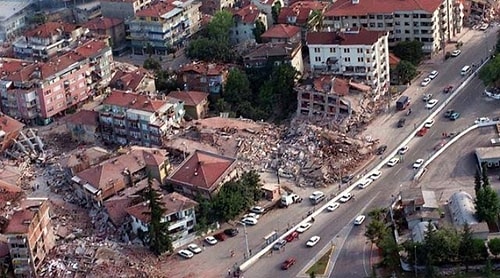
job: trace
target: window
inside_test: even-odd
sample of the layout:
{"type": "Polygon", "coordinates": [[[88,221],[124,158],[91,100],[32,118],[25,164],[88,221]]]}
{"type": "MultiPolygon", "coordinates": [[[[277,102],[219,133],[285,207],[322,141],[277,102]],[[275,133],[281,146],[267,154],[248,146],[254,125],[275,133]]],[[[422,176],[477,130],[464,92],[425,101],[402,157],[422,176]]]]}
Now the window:
{"type": "Polygon", "coordinates": [[[344,60],[346,62],[350,62],[350,57],[345,57],[344,60]]]}
{"type": "Polygon", "coordinates": [[[371,61],[370,57],[369,59],[368,57],[366,60],[367,63],[370,63],[371,61]]]}
{"type": "Polygon", "coordinates": [[[383,28],[383,23],[377,23],[377,27],[379,28],[383,28]]]}
{"type": "Polygon", "coordinates": [[[404,25],[405,26],[410,26],[409,22],[405,22],[404,25]]]}
{"type": "Polygon", "coordinates": [[[382,20],[383,18],[383,16],[381,15],[377,15],[376,17],[378,20],[382,20]]]}
{"type": "Polygon", "coordinates": [[[330,53],[335,53],[336,52],[335,48],[331,47],[333,48],[330,48],[330,53]]]}
{"type": "Polygon", "coordinates": [[[315,62],[321,62],[321,57],[315,57],[315,62]]]}
{"type": "Polygon", "coordinates": [[[375,27],[375,23],[370,23],[370,28],[374,28],[375,27]]]}
{"type": "Polygon", "coordinates": [[[405,30],[405,34],[410,34],[410,30],[405,30]]]}
{"type": "Polygon", "coordinates": [[[350,49],[348,48],[344,48],[344,53],[350,53],[350,49]]]}
{"type": "Polygon", "coordinates": [[[369,19],[375,19],[375,16],[373,15],[369,15],[369,19]]]}
{"type": "Polygon", "coordinates": [[[363,53],[363,49],[361,48],[357,48],[357,53],[363,53]]]}
{"type": "Polygon", "coordinates": [[[320,53],[320,48],[314,48],[314,52],[316,53],[320,53]]]}
{"type": "Polygon", "coordinates": [[[358,57],[358,62],[364,62],[364,58],[362,57],[358,57]]]}

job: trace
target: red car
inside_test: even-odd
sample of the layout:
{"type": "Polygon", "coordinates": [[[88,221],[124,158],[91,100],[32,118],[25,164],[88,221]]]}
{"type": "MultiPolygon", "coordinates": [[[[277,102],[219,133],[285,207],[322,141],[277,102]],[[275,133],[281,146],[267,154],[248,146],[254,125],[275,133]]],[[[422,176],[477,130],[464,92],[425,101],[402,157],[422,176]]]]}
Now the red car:
{"type": "Polygon", "coordinates": [[[453,90],[453,86],[450,85],[450,86],[445,87],[443,90],[444,93],[449,93],[453,90]]]}
{"type": "Polygon", "coordinates": [[[223,241],[228,237],[223,233],[225,232],[221,232],[216,234],[215,233],[214,238],[217,239],[219,241],[223,241]]]}
{"type": "Polygon", "coordinates": [[[298,238],[299,234],[297,231],[294,231],[288,235],[285,239],[287,242],[290,242],[297,238],[298,238]]]}
{"type": "Polygon", "coordinates": [[[291,257],[289,258],[285,261],[282,263],[281,268],[282,270],[286,270],[290,268],[291,266],[295,264],[296,260],[295,258],[291,257]]]}
{"type": "Polygon", "coordinates": [[[417,132],[417,136],[423,137],[421,136],[424,136],[427,132],[428,130],[429,129],[424,127],[417,132]]]}

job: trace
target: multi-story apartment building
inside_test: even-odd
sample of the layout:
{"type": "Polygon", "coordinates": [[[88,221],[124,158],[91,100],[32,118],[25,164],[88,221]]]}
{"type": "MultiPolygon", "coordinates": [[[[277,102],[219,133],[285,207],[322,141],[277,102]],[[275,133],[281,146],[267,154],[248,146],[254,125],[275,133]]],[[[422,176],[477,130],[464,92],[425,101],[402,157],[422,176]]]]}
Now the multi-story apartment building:
{"type": "Polygon", "coordinates": [[[364,28],[376,31],[385,31],[389,32],[389,42],[391,45],[401,41],[416,40],[423,43],[423,51],[427,53],[435,53],[442,49],[445,43],[458,33],[461,32],[463,12],[463,6],[459,4],[455,5],[452,0],[430,0],[426,1],[410,0],[390,0],[386,1],[366,0],[340,0],[333,3],[330,9],[324,13],[324,25],[335,30],[342,30],[346,28],[364,28]]]}
{"type": "MultiPolygon", "coordinates": [[[[198,203],[178,193],[174,192],[162,196],[161,203],[165,209],[165,213],[160,221],[168,223],[168,233],[172,239],[172,244],[173,248],[177,248],[190,242],[193,241],[196,235],[194,227],[196,223],[195,209],[198,203]]],[[[132,231],[137,234],[145,234],[149,231],[150,215],[150,210],[148,205],[145,201],[125,209],[132,219],[131,223],[132,231]]]]}
{"type": "Polygon", "coordinates": [[[172,47],[176,46],[184,42],[184,40],[199,30],[201,15],[199,10],[201,3],[195,0],[174,1],[170,0],[169,1],[159,2],[137,12],[135,18],[127,21],[128,29],[129,33],[128,38],[134,53],[143,54],[150,50],[147,48],[152,48],[156,54],[163,55],[172,47]]]}
{"type": "Polygon", "coordinates": [[[150,5],[152,1],[150,0],[104,0],[100,2],[101,8],[101,13],[103,17],[115,18],[124,19],[130,19],[135,18],[136,12],[150,5]]]}
{"type": "Polygon", "coordinates": [[[254,4],[250,4],[241,8],[237,8],[232,10],[233,15],[234,25],[230,30],[230,41],[234,44],[238,44],[247,42],[251,41],[255,41],[255,38],[253,30],[256,28],[256,22],[259,21],[263,23],[267,30],[267,21],[266,14],[261,11],[254,4]]]}
{"type": "Polygon", "coordinates": [[[304,44],[305,42],[306,34],[310,31],[323,31],[322,28],[323,28],[322,23],[323,15],[326,11],[330,4],[326,2],[316,1],[309,1],[300,1],[294,2],[289,6],[281,8],[278,18],[278,23],[283,24],[287,24],[296,26],[300,27],[301,31],[301,37],[304,44]]]}
{"type": "Polygon", "coordinates": [[[165,180],[171,166],[168,160],[167,152],[162,149],[133,146],[125,153],[102,162],[78,173],[71,178],[73,188],[76,194],[79,198],[84,199],[89,203],[94,203],[99,206],[102,206],[104,200],[116,195],[120,192],[150,178],[155,179],[161,183],[165,180]]]}
{"type": "Polygon", "coordinates": [[[314,32],[308,33],[307,39],[307,43],[309,51],[311,71],[329,73],[336,75],[341,75],[369,85],[373,90],[375,96],[385,94],[389,88],[390,80],[389,69],[388,32],[372,31],[364,29],[353,28],[340,32],[314,32]]]}
{"type": "Polygon", "coordinates": [[[77,49],[58,56],[51,57],[45,62],[31,62],[22,60],[4,59],[1,63],[0,87],[1,105],[2,111],[13,118],[22,119],[29,122],[36,120],[43,124],[49,122],[51,118],[69,108],[73,107],[97,92],[98,86],[106,86],[111,78],[112,60],[111,50],[107,44],[100,41],[91,40],[83,43],[77,49]]]}
{"type": "Polygon", "coordinates": [[[275,65],[284,64],[290,64],[301,76],[304,71],[304,67],[302,53],[302,45],[300,41],[296,43],[265,43],[257,45],[254,49],[250,50],[249,53],[242,57],[245,68],[261,68],[266,66],[270,63],[275,65]]]}
{"type": "Polygon", "coordinates": [[[75,44],[77,40],[85,34],[88,29],[68,23],[56,22],[47,22],[32,29],[25,32],[23,37],[21,38],[13,44],[13,48],[14,54],[17,58],[30,59],[41,61],[46,61],[51,57],[63,51],[68,51],[70,45],[75,44]]]}
{"type": "Polygon", "coordinates": [[[263,42],[280,43],[301,43],[301,27],[285,24],[276,24],[268,29],[268,30],[261,35],[262,40],[263,42]]]}
{"type": "Polygon", "coordinates": [[[26,0],[2,0],[0,3],[2,8],[0,12],[0,42],[4,42],[13,41],[19,34],[22,29],[26,27],[27,16],[29,13],[33,13],[32,7],[32,1],[26,0]]]}
{"type": "Polygon", "coordinates": [[[47,198],[27,198],[22,200],[18,209],[14,210],[13,214],[8,217],[9,222],[2,232],[7,238],[8,245],[14,271],[15,277],[38,277],[37,272],[51,249],[55,244],[55,239],[51,223],[49,211],[49,202],[47,198]]]}
{"type": "Polygon", "coordinates": [[[226,82],[229,71],[229,66],[224,64],[212,64],[204,62],[194,62],[182,66],[178,72],[178,81],[183,85],[185,90],[200,91],[208,93],[211,95],[220,95],[226,82]]]}
{"type": "Polygon", "coordinates": [[[84,26],[90,31],[96,34],[103,36],[108,36],[110,39],[110,46],[119,53],[122,48],[123,48],[125,40],[125,24],[123,19],[115,18],[107,18],[101,17],[99,18],[95,18],[87,22],[84,26]]]}
{"type": "Polygon", "coordinates": [[[162,146],[164,138],[171,130],[173,126],[178,125],[183,119],[185,112],[182,102],[171,98],[159,99],[153,99],[148,96],[134,93],[128,93],[124,91],[113,90],[109,96],[104,100],[102,105],[94,110],[99,111],[99,118],[101,125],[101,132],[102,138],[105,142],[122,145],[129,144],[147,146],[162,146]]]}
{"type": "Polygon", "coordinates": [[[3,152],[11,146],[12,146],[23,128],[24,124],[0,112],[0,152],[3,152]]]}

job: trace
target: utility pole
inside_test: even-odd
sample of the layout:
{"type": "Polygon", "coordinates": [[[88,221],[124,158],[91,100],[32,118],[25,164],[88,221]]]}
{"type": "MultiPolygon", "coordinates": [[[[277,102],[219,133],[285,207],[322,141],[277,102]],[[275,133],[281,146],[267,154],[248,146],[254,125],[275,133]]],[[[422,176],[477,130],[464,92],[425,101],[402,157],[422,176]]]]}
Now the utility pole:
{"type": "Polygon", "coordinates": [[[245,246],[246,248],[245,253],[245,257],[248,258],[249,258],[250,252],[249,252],[248,235],[246,227],[246,224],[243,223],[244,230],[245,242],[245,246]]]}
{"type": "Polygon", "coordinates": [[[414,265],[415,273],[415,277],[418,277],[417,260],[417,254],[416,249],[417,251],[417,246],[415,243],[414,248],[414,265]]]}

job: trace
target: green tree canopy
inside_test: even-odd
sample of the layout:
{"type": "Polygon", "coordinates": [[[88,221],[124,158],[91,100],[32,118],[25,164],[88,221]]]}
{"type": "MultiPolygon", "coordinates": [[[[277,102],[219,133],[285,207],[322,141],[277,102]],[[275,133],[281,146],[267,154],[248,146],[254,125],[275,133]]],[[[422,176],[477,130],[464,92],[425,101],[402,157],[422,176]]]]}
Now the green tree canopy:
{"type": "Polygon", "coordinates": [[[488,243],[488,247],[490,251],[494,256],[498,256],[500,253],[500,238],[491,238],[488,243]]]}
{"type": "Polygon", "coordinates": [[[488,86],[492,85],[498,87],[500,84],[500,55],[497,55],[485,65],[483,66],[479,72],[479,77],[483,82],[486,86],[488,86]]]}
{"type": "Polygon", "coordinates": [[[150,57],[144,60],[143,66],[144,68],[149,70],[158,71],[162,69],[161,63],[156,60],[153,58],[150,57]]]}
{"type": "Polygon", "coordinates": [[[404,60],[408,61],[414,65],[414,66],[418,66],[424,57],[424,54],[422,49],[423,45],[423,43],[419,41],[414,40],[412,41],[403,41],[398,43],[393,49],[394,54],[402,60],[404,60]]]}
{"type": "Polygon", "coordinates": [[[208,34],[208,38],[218,41],[227,42],[229,41],[229,33],[230,29],[234,24],[233,16],[230,12],[226,10],[222,10],[217,12],[212,18],[207,27],[208,34]]]}
{"type": "Polygon", "coordinates": [[[149,212],[146,213],[150,216],[150,222],[148,228],[148,236],[146,240],[150,248],[156,255],[160,255],[165,252],[168,251],[172,252],[173,250],[172,241],[168,233],[168,222],[163,222],[161,221],[166,211],[164,207],[163,207],[161,195],[154,189],[152,187],[152,180],[150,177],[148,180],[148,188],[145,194],[145,198],[149,204],[149,212]]]}
{"type": "Polygon", "coordinates": [[[389,233],[389,229],[386,226],[384,222],[378,219],[372,219],[372,221],[368,224],[366,228],[365,235],[373,244],[375,244],[380,247],[379,245],[380,241],[384,239],[389,233]]]}
{"type": "Polygon", "coordinates": [[[262,34],[266,31],[266,28],[263,22],[259,20],[258,20],[255,22],[256,26],[252,31],[253,31],[253,34],[257,43],[262,43],[262,37],[261,39],[262,34]]]}
{"type": "Polygon", "coordinates": [[[464,263],[466,267],[466,272],[468,272],[470,263],[476,258],[477,254],[476,255],[476,251],[474,248],[474,241],[472,233],[470,226],[466,223],[461,234],[459,249],[461,259],[464,263]]]}
{"type": "Polygon", "coordinates": [[[495,190],[492,189],[491,186],[483,184],[483,187],[477,192],[475,202],[476,212],[477,216],[480,221],[485,221],[491,224],[496,224],[497,218],[500,211],[500,201],[498,195],[495,190]]]}
{"type": "Polygon", "coordinates": [[[395,68],[393,73],[397,78],[399,84],[405,84],[410,83],[413,78],[417,75],[417,69],[415,65],[410,62],[406,60],[401,60],[395,68]]]}

